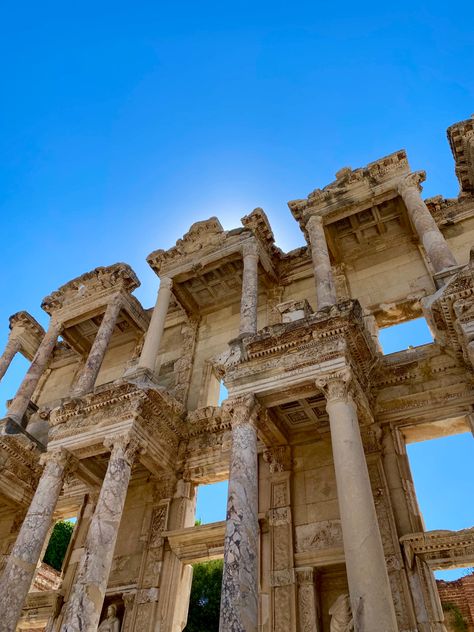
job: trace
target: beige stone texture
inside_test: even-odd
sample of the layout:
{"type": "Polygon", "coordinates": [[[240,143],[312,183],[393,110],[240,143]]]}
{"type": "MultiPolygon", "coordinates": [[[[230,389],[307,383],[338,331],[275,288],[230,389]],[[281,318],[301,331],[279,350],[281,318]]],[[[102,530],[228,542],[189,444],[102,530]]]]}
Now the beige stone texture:
{"type": "Polygon", "coordinates": [[[145,309],[133,295],[140,282],[126,263],[97,268],[68,282],[44,299],[42,306],[51,319],[46,334],[30,314],[20,312],[11,317],[9,338],[0,360],[0,378],[17,352],[32,362],[1,426],[0,445],[0,629],[94,632],[98,627],[126,632],[181,632],[186,624],[193,563],[225,558],[220,632],[329,632],[351,623],[337,622],[330,608],[346,594],[358,632],[446,632],[432,570],[474,564],[473,530],[427,532],[423,526],[405,444],[474,430],[474,296],[474,172],[472,168],[473,121],[468,118],[448,130],[461,188],[460,197],[422,199],[419,184],[424,174],[412,172],[403,149],[358,169],[342,168],[330,184],[288,204],[308,244],[287,253],[278,248],[264,210],[258,208],[242,218],[242,227],[225,231],[216,217],[194,223],[172,248],[152,252],[146,259],[161,281],[156,306],[145,309]],[[57,583],[40,592],[34,588],[35,571],[56,518],[78,519],[57,583]],[[379,328],[425,316],[434,337],[433,343],[383,356],[378,339],[379,328]],[[230,479],[227,521],[194,527],[197,486],[226,480],[230,479]],[[69,455],[75,471],[40,461],[41,453],[69,455]],[[219,404],[220,383],[228,388],[228,402],[219,404]]]}

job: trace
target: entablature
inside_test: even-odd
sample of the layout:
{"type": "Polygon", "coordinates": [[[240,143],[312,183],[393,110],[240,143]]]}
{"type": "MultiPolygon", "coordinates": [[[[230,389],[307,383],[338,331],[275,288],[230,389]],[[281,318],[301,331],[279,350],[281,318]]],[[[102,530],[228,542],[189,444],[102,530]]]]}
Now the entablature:
{"type": "Polygon", "coordinates": [[[474,114],[471,118],[454,124],[448,128],[447,133],[448,138],[456,165],[455,170],[461,189],[461,193],[474,193],[474,114]]]}
{"type": "Polygon", "coordinates": [[[45,332],[42,326],[26,311],[20,311],[9,317],[9,327],[11,331],[11,335],[20,341],[20,351],[27,359],[31,361],[35,354],[43,338],[45,332]]]}
{"type": "Polygon", "coordinates": [[[438,530],[403,535],[400,539],[409,567],[413,568],[416,557],[420,558],[429,565],[432,570],[439,570],[463,567],[472,567],[474,563],[474,527],[458,531],[438,530]]]}

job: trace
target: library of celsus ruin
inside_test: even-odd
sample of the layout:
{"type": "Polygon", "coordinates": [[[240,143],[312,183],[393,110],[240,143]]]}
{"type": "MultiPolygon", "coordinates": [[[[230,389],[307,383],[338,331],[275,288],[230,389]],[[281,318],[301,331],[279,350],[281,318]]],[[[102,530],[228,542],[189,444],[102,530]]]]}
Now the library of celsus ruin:
{"type": "Polygon", "coordinates": [[[194,223],[172,249],[154,251],[146,259],[160,281],[155,307],[146,310],[132,294],[140,282],[127,263],[99,267],[64,284],[41,302],[50,320],[46,331],[25,311],[11,316],[9,341],[0,360],[1,377],[17,352],[32,361],[3,419],[0,440],[0,631],[93,632],[99,629],[127,632],[181,632],[186,624],[193,563],[224,558],[220,621],[220,632],[446,632],[433,570],[474,565],[474,531],[426,531],[417,503],[406,451],[408,443],[474,430],[474,254],[474,117],[447,129],[461,191],[457,199],[421,196],[425,172],[412,172],[402,149],[358,169],[341,168],[333,182],[288,205],[308,244],[285,254],[277,247],[265,212],[258,208],[242,218],[242,226],[226,232],[216,217],[194,223]],[[378,338],[379,329],[421,317],[427,319],[434,342],[384,356],[378,338]],[[54,522],[76,517],[73,535],[57,582],[35,581],[54,522]],[[227,521],[195,526],[196,487],[229,479],[227,521]],[[219,406],[220,383],[224,383],[229,395],[219,406]]]}

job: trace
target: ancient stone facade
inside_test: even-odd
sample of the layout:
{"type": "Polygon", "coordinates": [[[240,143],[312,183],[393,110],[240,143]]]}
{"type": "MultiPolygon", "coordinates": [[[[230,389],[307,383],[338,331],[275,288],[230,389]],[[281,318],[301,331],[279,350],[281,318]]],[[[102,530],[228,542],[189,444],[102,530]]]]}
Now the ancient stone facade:
{"type": "Polygon", "coordinates": [[[2,376],[17,351],[32,361],[2,423],[0,487],[0,631],[92,632],[97,629],[130,632],[179,632],[185,627],[193,563],[224,557],[220,632],[326,632],[353,629],[362,632],[444,632],[443,614],[432,570],[474,563],[474,532],[425,532],[415,496],[405,444],[474,429],[474,283],[471,250],[474,239],[474,122],[471,118],[448,129],[461,190],[457,199],[422,198],[420,186],[426,174],[412,171],[402,150],[357,169],[341,168],[334,182],[288,204],[308,243],[286,254],[277,247],[265,212],[258,208],[242,219],[242,226],[226,232],[215,217],[197,223],[169,250],[156,250],[146,259],[161,280],[155,308],[145,310],[132,293],[140,283],[130,267],[122,263],[89,271],[52,292],[41,305],[51,318],[46,332],[24,311],[12,317],[7,347],[0,360],[2,376]],[[78,518],[58,583],[40,591],[35,578],[55,519],[78,518]],[[378,329],[422,316],[428,320],[435,342],[389,355],[381,354],[378,329]],[[227,521],[194,527],[196,486],[229,479],[227,521]],[[218,405],[219,382],[228,388],[228,400],[218,405]]]}

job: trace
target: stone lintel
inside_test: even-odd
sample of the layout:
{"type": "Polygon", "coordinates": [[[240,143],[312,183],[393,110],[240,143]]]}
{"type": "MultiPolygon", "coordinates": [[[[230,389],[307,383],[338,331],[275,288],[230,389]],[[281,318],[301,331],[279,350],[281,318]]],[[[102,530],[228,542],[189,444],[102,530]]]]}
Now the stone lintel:
{"type": "Polygon", "coordinates": [[[214,523],[170,531],[166,531],[162,534],[167,540],[171,549],[183,564],[192,564],[222,558],[224,553],[224,544],[226,521],[222,521],[214,523]]]}

